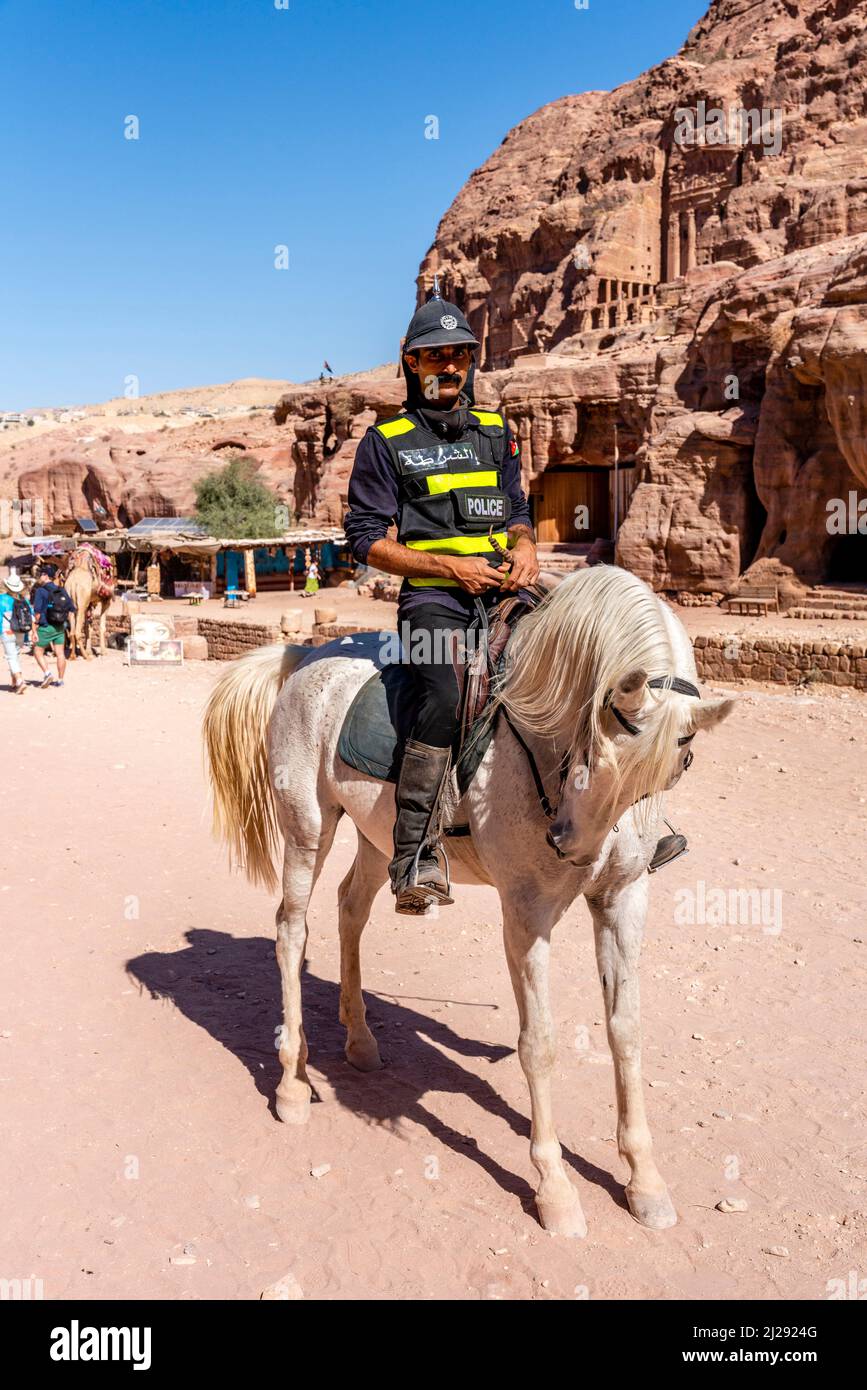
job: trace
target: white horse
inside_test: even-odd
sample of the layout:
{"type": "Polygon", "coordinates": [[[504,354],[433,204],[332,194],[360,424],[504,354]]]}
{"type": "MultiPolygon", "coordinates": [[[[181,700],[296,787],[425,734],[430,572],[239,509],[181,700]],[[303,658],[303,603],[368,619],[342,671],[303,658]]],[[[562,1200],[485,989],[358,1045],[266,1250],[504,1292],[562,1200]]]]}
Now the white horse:
{"type": "MultiPolygon", "coordinates": [[[[500,893],[506,953],[519,1015],[518,1055],[529,1086],[532,1112],[531,1158],[540,1178],[535,1201],[542,1225],[550,1232],[579,1237],[587,1232],[579,1197],[563,1166],[550,1101],[555,1042],[549,1003],[549,952],[552,929],[577,896],[583,894],[591,911],[616,1083],[619,1150],[632,1172],[625,1191],[631,1213],[644,1226],[661,1230],[676,1222],[675,1210],[653,1157],[644,1103],[640,1056],[639,955],[648,902],[648,865],[658,838],[662,792],[674,786],[691,759],[689,743],[695,732],[717,726],[733,709],[731,698],[699,700],[691,644],[675,615],[643,582],[617,567],[595,567],[569,577],[515,630],[497,700],[502,711],[491,743],[455,818],[470,825],[471,837],[451,841],[452,881],[491,884],[500,893]],[[552,807],[546,815],[533,774],[533,763],[552,807]]],[[[298,1124],[308,1119],[311,1098],[301,995],[308,901],[343,812],[350,816],[359,832],[356,859],[339,888],[340,1018],[347,1031],[346,1058],[362,1072],[381,1066],[377,1043],[365,1020],[359,944],[376,892],[386,882],[395,809],[394,788],[345,766],[336,749],[344,715],[376,665],[349,640],[316,650],[270,646],[239,660],[218,680],[205,715],[205,737],[215,798],[215,826],[251,879],[272,887],[279,830],[285,842],[276,945],[285,1011],[279,1053],[283,1071],[275,1102],[280,1120],[298,1124]]]]}

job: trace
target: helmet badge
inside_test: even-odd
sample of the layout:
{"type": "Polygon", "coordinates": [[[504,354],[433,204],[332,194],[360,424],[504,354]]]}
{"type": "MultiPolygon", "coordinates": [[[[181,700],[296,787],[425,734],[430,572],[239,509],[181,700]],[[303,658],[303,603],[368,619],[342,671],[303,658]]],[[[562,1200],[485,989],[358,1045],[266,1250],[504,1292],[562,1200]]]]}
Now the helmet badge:
{"type": "Polygon", "coordinates": [[[447,314],[441,317],[440,322],[442,327],[447,330],[454,330],[457,326],[457,320],[453,315],[447,314]]]}

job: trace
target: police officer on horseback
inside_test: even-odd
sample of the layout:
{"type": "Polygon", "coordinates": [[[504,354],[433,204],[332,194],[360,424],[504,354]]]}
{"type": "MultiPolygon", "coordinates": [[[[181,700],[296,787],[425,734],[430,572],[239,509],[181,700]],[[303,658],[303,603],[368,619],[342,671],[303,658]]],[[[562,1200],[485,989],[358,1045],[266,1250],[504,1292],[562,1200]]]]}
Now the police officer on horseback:
{"type": "Polygon", "coordinates": [[[409,642],[418,705],[396,792],[397,812],[390,876],[398,912],[416,914],[432,903],[451,903],[448,881],[436,855],[435,809],[447,775],[459,718],[459,693],[448,640],[455,632],[460,640],[477,617],[479,604],[487,611],[498,599],[536,581],[539,571],[530,514],[521,483],[518,445],[500,413],[476,408],[473,390],[474,349],[480,346],[460,308],[440,298],[436,280],[432,297],[413,315],[404,340],[401,363],[408,391],[402,412],[371,427],[358,446],[349,486],[345,532],[356,561],[403,577],[398,609],[399,631],[409,642]],[[396,521],[397,540],[386,534],[396,521]]]}

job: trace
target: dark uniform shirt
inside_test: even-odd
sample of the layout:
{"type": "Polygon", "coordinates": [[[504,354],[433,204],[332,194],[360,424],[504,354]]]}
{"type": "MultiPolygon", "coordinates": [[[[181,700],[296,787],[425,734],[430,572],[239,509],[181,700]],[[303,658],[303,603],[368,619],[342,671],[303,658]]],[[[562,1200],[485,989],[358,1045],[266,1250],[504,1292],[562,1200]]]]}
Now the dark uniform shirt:
{"type": "MultiPolygon", "coordinates": [[[[399,514],[398,481],[388,448],[376,428],[372,426],[362,439],[356,453],[348,490],[349,510],[344,521],[344,530],[354,558],[360,564],[366,564],[370,547],[386,535],[399,514]]],[[[429,585],[413,588],[405,578],[400,592],[399,617],[404,617],[414,608],[432,601],[466,617],[474,610],[474,598],[466,590],[449,586],[429,585]]],[[[521,487],[519,458],[509,426],[505,424],[505,448],[501,472],[503,489],[508,495],[512,505],[508,528],[521,525],[532,528],[528,503],[521,487]]],[[[487,602],[500,595],[493,586],[483,597],[487,602]]],[[[493,555],[490,563],[499,563],[493,555]]]]}

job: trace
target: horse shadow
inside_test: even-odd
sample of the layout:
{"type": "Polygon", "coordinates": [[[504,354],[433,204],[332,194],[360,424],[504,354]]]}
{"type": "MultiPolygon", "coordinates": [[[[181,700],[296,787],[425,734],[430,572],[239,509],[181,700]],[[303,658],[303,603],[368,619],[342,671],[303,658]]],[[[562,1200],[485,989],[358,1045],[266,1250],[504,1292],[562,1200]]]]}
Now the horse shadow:
{"type": "MultiPolygon", "coordinates": [[[[488,1080],[460,1065],[459,1057],[482,1059],[492,1066],[515,1053],[515,1049],[464,1036],[446,1021],[413,1007],[408,1000],[364,991],[368,1022],[380,1046],[384,1064],[382,1071],[360,1074],[344,1059],[345,1032],[338,1019],[339,985],[316,975],[305,965],[302,981],[304,1025],[310,1051],[310,1065],[324,1076],[337,1102],[370,1123],[397,1128],[402,1120],[425,1127],[435,1141],[477,1164],[506,1191],[518,1198],[527,1212],[534,1215],[534,1192],[525,1179],[507,1170],[479,1147],[474,1138],[453,1128],[422,1104],[427,1091],[466,1096],[529,1142],[529,1118],[513,1109],[488,1080]]],[[[187,948],[180,952],[142,954],[126,962],[128,972],[155,1000],[168,999],[192,1022],[203,1028],[246,1067],[276,1120],[275,1097],[281,1071],[275,1044],[282,1017],[282,1001],[273,940],[261,937],[239,938],[212,929],[193,929],[186,933],[187,948]]],[[[581,1178],[601,1187],[626,1211],[622,1182],[563,1145],[563,1158],[581,1178]]],[[[417,1003],[446,1003],[432,998],[417,1003]]]]}

